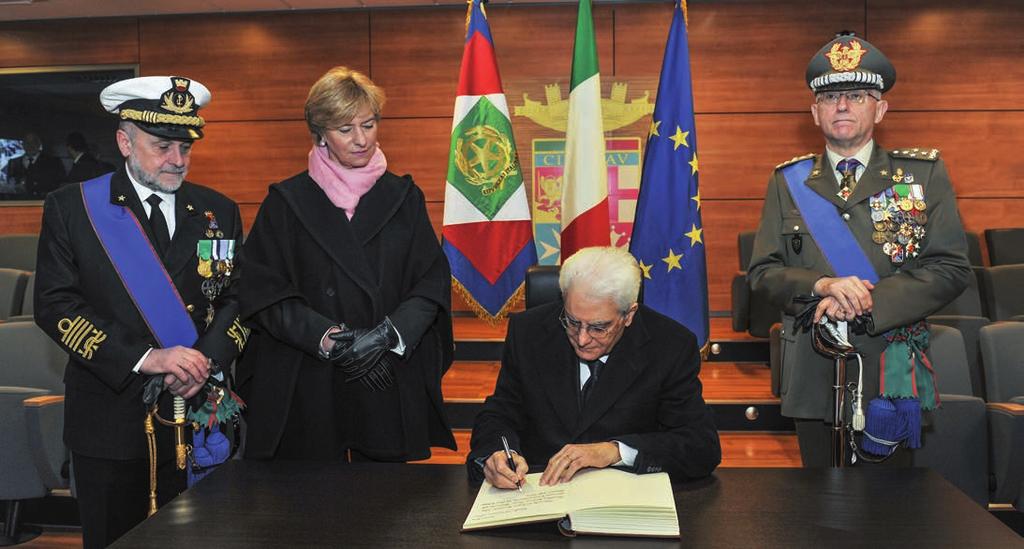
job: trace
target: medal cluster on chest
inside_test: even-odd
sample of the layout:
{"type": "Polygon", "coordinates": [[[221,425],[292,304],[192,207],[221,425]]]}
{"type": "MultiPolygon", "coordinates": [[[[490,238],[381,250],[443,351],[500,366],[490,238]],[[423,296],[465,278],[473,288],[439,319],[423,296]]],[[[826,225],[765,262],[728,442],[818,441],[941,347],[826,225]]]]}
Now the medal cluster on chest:
{"type": "Polygon", "coordinates": [[[888,256],[894,265],[900,265],[909,259],[918,256],[921,243],[925,235],[925,226],[928,218],[926,204],[922,185],[913,183],[913,174],[904,174],[902,169],[898,169],[892,178],[897,184],[871,197],[869,201],[873,226],[872,240],[882,247],[883,252],[888,256]]]}

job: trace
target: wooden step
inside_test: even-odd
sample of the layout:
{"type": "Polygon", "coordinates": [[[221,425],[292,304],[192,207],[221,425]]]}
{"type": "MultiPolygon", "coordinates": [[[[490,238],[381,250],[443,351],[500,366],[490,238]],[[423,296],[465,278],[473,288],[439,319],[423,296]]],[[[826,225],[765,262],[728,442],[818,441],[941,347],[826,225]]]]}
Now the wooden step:
{"type": "MultiPolygon", "coordinates": [[[[783,433],[730,432],[720,434],[723,457],[721,467],[801,467],[799,450],[795,434],[783,433]]],[[[458,448],[457,452],[441,448],[433,448],[433,457],[418,463],[463,464],[468,453],[470,430],[456,430],[454,434],[458,448]]]]}

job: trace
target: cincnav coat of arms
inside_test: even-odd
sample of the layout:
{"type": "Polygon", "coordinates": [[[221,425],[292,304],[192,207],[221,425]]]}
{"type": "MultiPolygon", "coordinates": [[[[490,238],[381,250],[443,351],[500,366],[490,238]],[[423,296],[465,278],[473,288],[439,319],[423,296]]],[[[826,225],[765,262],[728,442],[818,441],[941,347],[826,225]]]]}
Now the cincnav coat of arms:
{"type": "MultiPolygon", "coordinates": [[[[558,264],[560,248],[561,196],[564,168],[565,138],[542,138],[532,140],[533,181],[532,186],[532,211],[535,239],[539,255],[539,264],[558,264]]],[[[614,246],[627,246],[631,235],[641,176],[642,137],[607,137],[605,158],[607,166],[610,227],[610,241],[614,246]]],[[[654,109],[647,91],[640,97],[626,102],[628,84],[615,82],[612,86],[610,98],[602,98],[602,119],[605,132],[626,127],[651,114],[654,109]]],[[[514,115],[527,117],[541,126],[560,132],[566,132],[568,112],[568,101],[562,97],[561,89],[558,84],[545,85],[546,103],[531,100],[528,94],[523,95],[524,104],[514,107],[514,115]]]]}

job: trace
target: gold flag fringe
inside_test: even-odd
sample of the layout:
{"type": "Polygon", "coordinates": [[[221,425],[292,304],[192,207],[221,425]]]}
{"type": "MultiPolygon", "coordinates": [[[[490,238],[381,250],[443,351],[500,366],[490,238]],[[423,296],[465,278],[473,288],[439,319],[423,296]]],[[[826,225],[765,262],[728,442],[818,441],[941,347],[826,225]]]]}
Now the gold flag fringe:
{"type": "Polygon", "coordinates": [[[454,277],[452,279],[452,287],[453,291],[459,294],[470,307],[477,317],[489,323],[492,327],[495,326],[505,319],[511,310],[523,300],[525,296],[525,282],[521,284],[516,290],[508,299],[496,315],[492,315],[482,306],[477,301],[468,290],[454,277]]]}

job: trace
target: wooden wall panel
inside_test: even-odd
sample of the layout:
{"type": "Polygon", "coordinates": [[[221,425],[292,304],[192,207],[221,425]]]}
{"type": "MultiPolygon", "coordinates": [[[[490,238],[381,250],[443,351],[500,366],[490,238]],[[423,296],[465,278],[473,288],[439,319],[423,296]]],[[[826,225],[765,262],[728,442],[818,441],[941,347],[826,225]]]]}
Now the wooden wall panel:
{"type": "Polygon", "coordinates": [[[380,125],[379,138],[381,149],[385,152],[390,170],[398,175],[411,174],[417,185],[423,190],[427,200],[443,201],[448,160],[451,123],[451,118],[432,118],[398,119],[385,118],[380,125]]]}
{"type": "Polygon", "coordinates": [[[41,230],[42,204],[32,205],[21,205],[3,204],[0,208],[0,234],[25,233],[37,233],[41,230]]]}
{"type": "MultiPolygon", "coordinates": [[[[746,0],[742,1],[691,3],[689,7],[689,33],[696,109],[700,112],[748,112],[806,111],[810,103],[810,95],[804,80],[805,70],[812,55],[840,29],[851,29],[863,35],[865,14],[863,4],[854,2],[840,3],[823,0],[790,0],[769,2],[746,0]]],[[[646,4],[618,6],[615,13],[616,61],[616,77],[659,75],[671,14],[671,6],[646,4]]]]}
{"type": "Polygon", "coordinates": [[[137,18],[114,18],[97,20],[22,21],[0,23],[0,67],[17,67],[67,65],[113,64],[133,64],[138,62],[139,38],[137,18]]]}
{"type": "MultiPolygon", "coordinates": [[[[376,83],[384,87],[390,98],[386,113],[391,117],[422,116],[452,117],[465,33],[465,8],[438,8],[429,11],[411,10],[372,12],[371,18],[372,77],[376,83]]],[[[576,12],[575,6],[530,7],[488,6],[492,35],[496,43],[499,68],[510,101],[520,93],[522,79],[562,83],[563,93],[567,98],[576,12]]],[[[602,73],[610,73],[612,60],[612,11],[599,6],[594,13],[598,52],[602,73]]]]}
{"type": "Polygon", "coordinates": [[[204,133],[205,137],[194,145],[189,179],[212,187],[239,202],[260,203],[266,195],[268,185],[296,174],[306,169],[308,163],[307,155],[312,143],[304,122],[300,121],[278,122],[214,122],[207,125],[204,133]]]}
{"type": "Polygon", "coordinates": [[[701,194],[703,199],[736,198],[763,199],[767,183],[776,165],[796,156],[824,151],[824,140],[819,129],[814,125],[810,112],[768,114],[711,114],[697,115],[698,143],[701,194]]]}
{"type": "Polygon", "coordinates": [[[202,111],[206,120],[303,120],[303,108],[310,86],[325,72],[335,65],[346,65],[364,72],[369,72],[369,15],[362,11],[344,11],[331,13],[286,13],[247,15],[212,15],[180,17],[146,18],[141,21],[141,70],[144,75],[183,75],[196,79],[210,88],[213,96],[210,107],[202,111]],[[184,49],[178,42],[166,40],[170,36],[187,37],[188,47],[184,49]]]}
{"type": "Polygon", "coordinates": [[[868,39],[892,60],[897,69],[897,83],[891,93],[891,98],[900,108],[922,110],[1000,109],[1024,109],[1024,96],[1021,92],[1021,84],[1024,80],[1024,66],[1020,62],[1024,52],[1021,30],[1024,26],[1024,4],[1018,0],[980,0],[968,2],[923,0],[868,0],[868,39]]]}
{"type": "Polygon", "coordinates": [[[879,142],[888,147],[932,147],[940,149],[959,197],[1024,197],[1024,132],[1024,112],[957,111],[953,112],[889,112],[877,129],[879,142]]]}
{"type": "MultiPolygon", "coordinates": [[[[980,0],[973,3],[881,0],[836,5],[825,0],[731,1],[691,2],[689,28],[697,111],[704,224],[712,311],[728,311],[730,279],[737,269],[736,234],[756,228],[766,181],[776,163],[822,148],[822,137],[807,113],[811,98],[802,78],[809,58],[838,29],[852,29],[864,35],[896,62],[900,82],[888,97],[893,109],[878,129],[879,142],[889,147],[939,147],[959,194],[966,229],[1024,225],[1024,163],[1019,128],[1024,126],[1024,70],[1017,62],[1024,52],[1018,29],[1024,26],[1024,5],[1014,0],[980,0]]],[[[426,195],[433,228],[440,234],[452,110],[464,41],[464,6],[432,8],[105,19],[101,20],[0,23],[0,67],[139,62],[143,74],[185,74],[212,87],[214,103],[202,113],[210,121],[206,138],[196,145],[190,179],[213,186],[239,201],[247,229],[269,184],[304,170],[310,141],[301,114],[308,87],[329,67],[344,63],[369,73],[389,94],[380,137],[393,172],[411,173],[426,195]],[[167,47],[167,36],[189,36],[189,48],[167,47]]],[[[532,184],[532,140],[565,136],[514,113],[525,97],[545,103],[547,85],[559,84],[561,99],[567,99],[576,5],[522,6],[493,3],[488,9],[525,180],[532,184]]],[[[627,101],[647,97],[654,104],[672,3],[604,3],[594,11],[605,98],[615,82],[628,83],[627,101]]],[[[0,206],[0,232],[38,231],[40,206],[0,206]]],[[[645,138],[648,121],[644,118],[609,135],[645,138]]],[[[467,310],[458,299],[455,310],[467,310]]]]}

